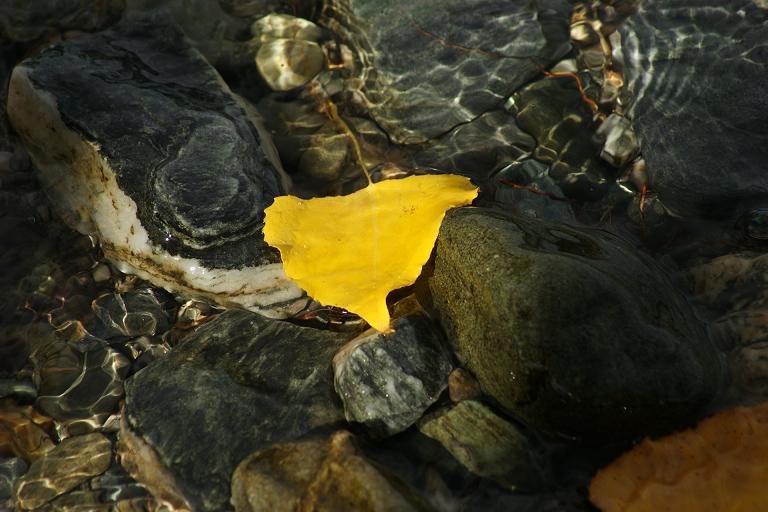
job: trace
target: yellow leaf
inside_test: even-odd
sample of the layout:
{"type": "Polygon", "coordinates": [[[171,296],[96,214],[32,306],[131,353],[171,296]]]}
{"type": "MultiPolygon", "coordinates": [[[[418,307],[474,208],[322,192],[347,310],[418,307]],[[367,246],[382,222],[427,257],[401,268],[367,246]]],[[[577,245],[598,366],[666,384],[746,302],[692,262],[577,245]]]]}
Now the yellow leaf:
{"type": "Polygon", "coordinates": [[[591,501],[604,512],[740,512],[768,510],[768,402],[756,406],[736,408],[719,413],[705,420],[694,429],[674,434],[655,441],[645,440],[598,473],[592,481],[589,491],[591,501]]]}
{"type": "Polygon", "coordinates": [[[323,304],[339,306],[359,315],[380,332],[389,328],[389,315],[386,305],[386,296],[390,291],[414,283],[429,257],[445,212],[452,207],[468,204],[477,196],[477,188],[465,177],[453,175],[423,175],[379,182],[346,196],[316,198],[305,200],[291,196],[280,196],[266,209],[264,236],[267,243],[279,249],[287,275],[294,280],[312,297],[323,304]]]}

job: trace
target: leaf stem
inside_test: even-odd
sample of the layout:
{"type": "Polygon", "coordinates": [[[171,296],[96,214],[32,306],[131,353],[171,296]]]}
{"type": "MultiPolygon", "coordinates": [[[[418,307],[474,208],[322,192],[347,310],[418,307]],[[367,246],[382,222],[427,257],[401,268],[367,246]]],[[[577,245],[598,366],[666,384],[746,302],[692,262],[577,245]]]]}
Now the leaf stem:
{"type": "Polygon", "coordinates": [[[358,164],[369,185],[373,183],[366,167],[359,144],[354,134],[345,121],[339,116],[336,104],[328,98],[324,98],[325,108],[328,115],[335,124],[341,129],[351,142],[355,155],[358,164]]]}
{"type": "Polygon", "coordinates": [[[340,116],[336,105],[328,96],[319,84],[314,81],[309,84],[308,91],[309,95],[319,104],[320,110],[324,111],[333,122],[344,134],[352,145],[356,160],[369,185],[372,185],[372,180],[367,171],[360,146],[354,134],[347,124],[340,116]]]}

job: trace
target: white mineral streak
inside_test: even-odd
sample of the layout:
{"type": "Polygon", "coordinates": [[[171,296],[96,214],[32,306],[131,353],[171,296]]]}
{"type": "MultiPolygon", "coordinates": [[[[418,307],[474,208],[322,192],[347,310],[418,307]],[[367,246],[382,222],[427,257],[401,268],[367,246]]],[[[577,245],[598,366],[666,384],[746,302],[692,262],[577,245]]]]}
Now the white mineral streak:
{"type": "Polygon", "coordinates": [[[35,88],[29,78],[29,69],[22,65],[15,68],[9,84],[8,116],[16,130],[23,139],[40,173],[40,179],[56,211],[67,224],[82,233],[95,236],[100,240],[106,256],[116,264],[121,271],[132,273],[174,292],[211,298],[222,304],[238,305],[272,317],[283,318],[301,310],[306,304],[302,290],[286,277],[280,263],[231,270],[206,268],[198,260],[173,256],[150,241],[147,232],[138,219],[136,203],[119,188],[114,172],[95,144],[84,140],[66,126],[60,117],[55,98],[50,94],[35,88]]]}

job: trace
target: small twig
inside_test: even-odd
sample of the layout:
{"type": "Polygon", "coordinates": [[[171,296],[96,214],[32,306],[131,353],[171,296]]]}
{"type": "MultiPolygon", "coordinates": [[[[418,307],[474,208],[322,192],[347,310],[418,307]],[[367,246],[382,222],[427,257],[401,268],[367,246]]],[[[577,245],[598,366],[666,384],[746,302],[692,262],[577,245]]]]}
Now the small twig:
{"type": "Polygon", "coordinates": [[[344,133],[352,145],[356,160],[369,185],[373,184],[372,180],[367,170],[360,146],[354,134],[345,121],[339,116],[336,104],[329,98],[323,95],[319,90],[309,90],[312,95],[321,105],[321,107],[338,128],[344,133]]]}
{"type": "Polygon", "coordinates": [[[529,186],[515,183],[508,179],[504,178],[501,178],[497,181],[502,184],[510,187],[514,189],[523,190],[542,196],[544,196],[554,200],[566,202],[572,202],[570,199],[558,196],[542,190],[529,186]]]}
{"type": "Polygon", "coordinates": [[[598,105],[595,101],[587,96],[582,80],[576,73],[570,72],[557,72],[549,71],[537,62],[533,57],[527,56],[515,56],[475,47],[469,47],[453,43],[438,35],[425,29],[411,18],[410,22],[420,33],[433,40],[445,48],[455,49],[467,53],[477,53],[484,56],[497,59],[529,59],[539,70],[542,74],[548,78],[572,78],[575,82],[580,96],[583,102],[587,104],[595,115],[602,119],[605,117],[598,105]]]}
{"type": "Polygon", "coordinates": [[[645,213],[644,209],[647,196],[648,192],[648,188],[646,183],[643,183],[640,195],[639,202],[639,211],[641,219],[645,219],[645,213]]]}

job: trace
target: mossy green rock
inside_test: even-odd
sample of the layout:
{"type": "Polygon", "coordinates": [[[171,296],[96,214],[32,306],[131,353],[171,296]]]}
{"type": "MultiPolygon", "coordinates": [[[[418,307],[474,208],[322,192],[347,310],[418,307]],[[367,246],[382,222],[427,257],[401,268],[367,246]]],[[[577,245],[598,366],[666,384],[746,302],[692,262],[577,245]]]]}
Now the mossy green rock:
{"type": "Polygon", "coordinates": [[[496,210],[468,208],[451,211],[445,218],[438,238],[435,268],[429,283],[436,309],[460,360],[475,374],[485,392],[495,397],[505,409],[542,431],[587,438],[626,437],[671,428],[690,420],[717,394],[723,375],[721,357],[687,301],[670,283],[663,270],[624,241],[602,230],[573,227],[514,217],[496,210]]]}

